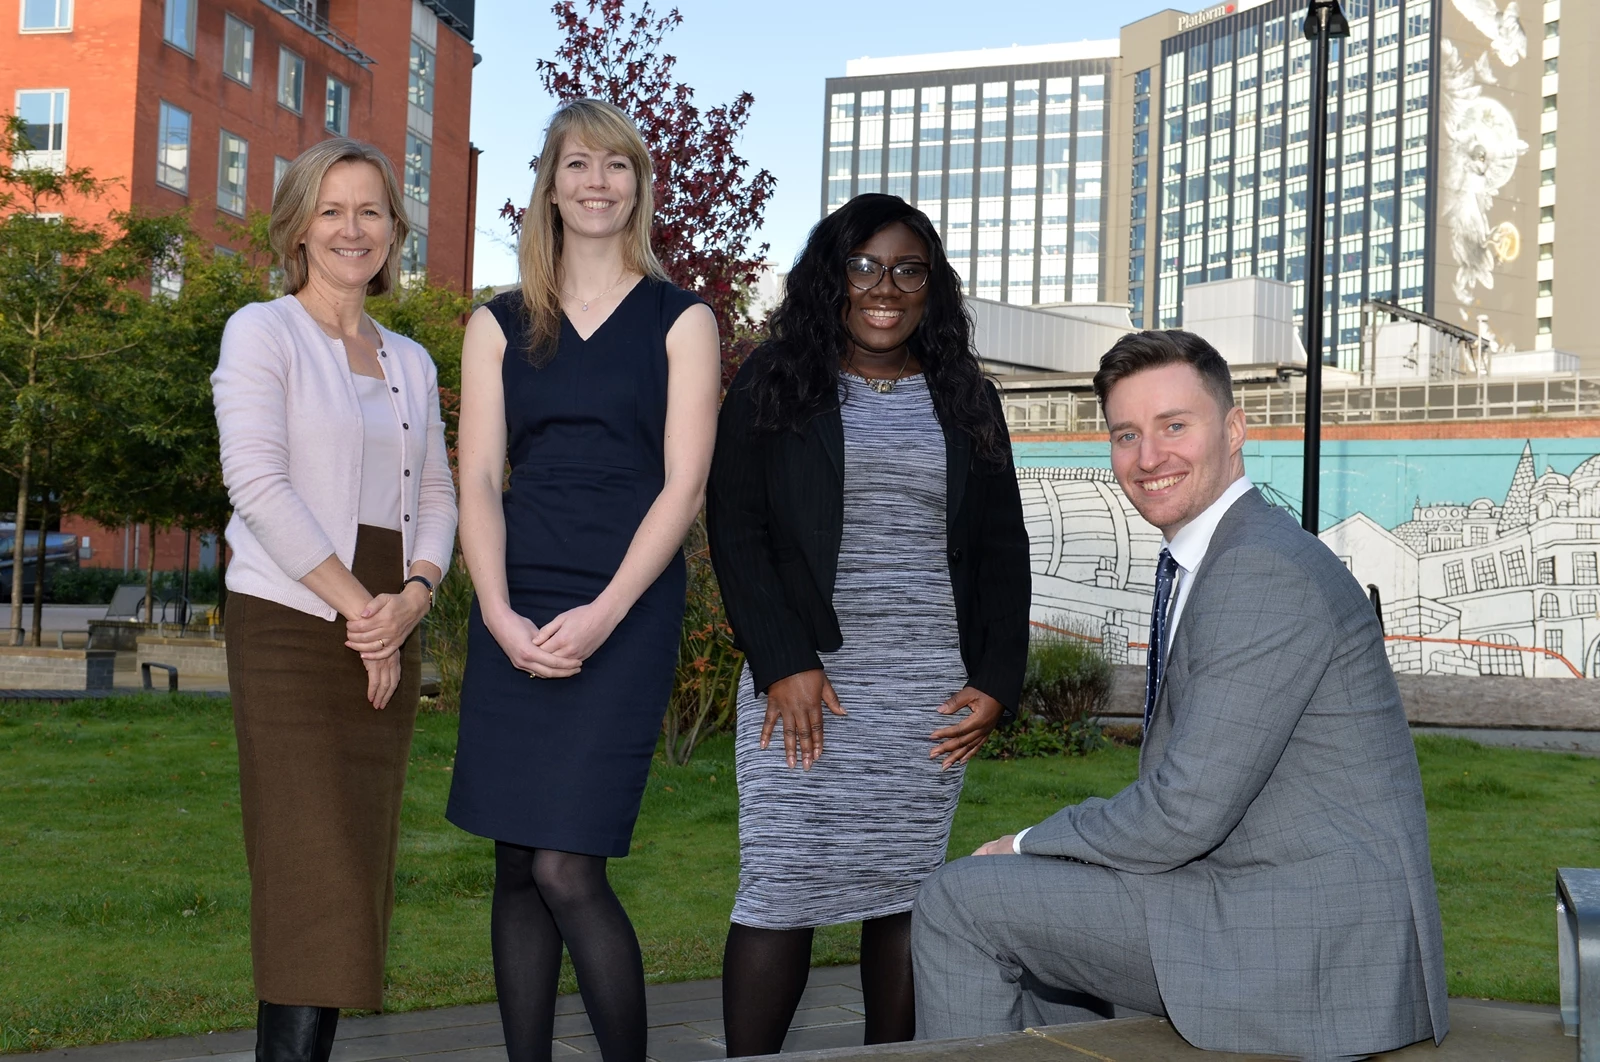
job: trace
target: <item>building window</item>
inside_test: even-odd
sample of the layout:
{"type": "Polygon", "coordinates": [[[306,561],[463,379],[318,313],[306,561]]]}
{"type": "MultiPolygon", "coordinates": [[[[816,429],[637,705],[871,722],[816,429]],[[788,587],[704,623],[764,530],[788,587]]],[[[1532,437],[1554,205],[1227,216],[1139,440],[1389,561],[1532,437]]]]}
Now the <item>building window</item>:
{"type": "Polygon", "coordinates": [[[411,44],[408,98],[410,103],[430,115],[433,111],[433,104],[435,69],[435,52],[419,41],[412,39],[411,44]]]}
{"type": "Polygon", "coordinates": [[[248,141],[222,129],[220,136],[219,150],[217,199],[219,209],[241,217],[246,213],[246,201],[248,157],[248,141]]]}
{"type": "Polygon", "coordinates": [[[1555,112],[1558,108],[1558,98],[1556,94],[1552,94],[1543,97],[1542,107],[1543,113],[1548,113],[1555,112]]]}
{"type": "Polygon", "coordinates": [[[1499,588],[1498,570],[1492,555],[1481,555],[1473,559],[1473,570],[1477,590],[1481,592],[1499,588]]]}
{"type": "Polygon", "coordinates": [[[22,0],[21,21],[20,29],[24,32],[45,32],[70,30],[72,17],[72,0],[22,0]]]}
{"type": "Polygon", "coordinates": [[[1551,593],[1541,595],[1539,609],[1539,619],[1555,619],[1560,618],[1559,602],[1557,596],[1551,593]]]}
{"type": "Polygon", "coordinates": [[[1589,616],[1600,612],[1600,599],[1594,593],[1579,593],[1574,595],[1573,615],[1578,616],[1589,616]]]}
{"type": "Polygon", "coordinates": [[[274,156],[273,193],[275,198],[277,190],[292,164],[292,160],[279,156],[274,156]]]}
{"type": "Polygon", "coordinates": [[[277,102],[282,106],[298,114],[302,112],[303,106],[305,67],[304,59],[289,50],[280,48],[277,102]]]}
{"type": "Polygon", "coordinates": [[[1508,585],[1515,586],[1525,586],[1530,584],[1529,575],[1526,564],[1526,554],[1520,549],[1501,552],[1505,565],[1508,585]]]}
{"type": "Polygon", "coordinates": [[[225,19],[223,63],[223,74],[247,86],[252,83],[253,65],[253,26],[229,14],[225,19]]]}
{"type": "Polygon", "coordinates": [[[429,192],[431,165],[431,146],[429,142],[408,131],[404,171],[404,194],[420,203],[426,204],[429,200],[429,192]]]}
{"type": "Polygon", "coordinates": [[[1537,320],[1536,330],[1538,335],[1550,335],[1553,330],[1553,319],[1550,317],[1539,317],[1537,320]]]}
{"type": "Polygon", "coordinates": [[[1573,556],[1574,572],[1574,585],[1600,585],[1600,569],[1597,569],[1597,555],[1593,552],[1575,552],[1573,556]]]}
{"type": "Polygon", "coordinates": [[[1462,562],[1457,561],[1447,563],[1444,568],[1444,572],[1446,583],[1446,592],[1449,597],[1467,593],[1467,585],[1462,562]]]}
{"type": "Polygon", "coordinates": [[[198,0],[165,0],[164,40],[183,51],[192,55],[194,51],[196,10],[198,5],[198,0]]]}
{"type": "Polygon", "coordinates": [[[1563,631],[1559,629],[1549,629],[1544,632],[1544,646],[1548,652],[1558,655],[1562,655],[1564,651],[1563,631]]]}
{"type": "Polygon", "coordinates": [[[177,192],[187,195],[189,187],[189,160],[191,125],[191,117],[189,113],[164,101],[160,105],[158,136],[158,158],[157,183],[177,192]]]}
{"type": "Polygon", "coordinates": [[[46,169],[61,170],[65,168],[65,141],[68,101],[68,90],[24,90],[16,92],[16,114],[23,124],[22,141],[26,149],[14,163],[20,169],[46,169]]]}
{"type": "Polygon", "coordinates": [[[157,298],[176,298],[181,294],[183,283],[182,264],[178,259],[173,258],[153,267],[151,277],[151,296],[157,298]]]}
{"type": "Polygon", "coordinates": [[[1557,585],[1555,557],[1542,557],[1537,559],[1538,582],[1542,585],[1557,585]]]}
{"type": "Polygon", "coordinates": [[[350,88],[342,82],[330,76],[327,81],[325,126],[327,130],[341,136],[346,135],[348,131],[350,88]]]}
{"type": "Polygon", "coordinates": [[[408,234],[402,247],[400,267],[403,281],[410,282],[426,279],[427,235],[413,229],[408,234]]]}
{"type": "Polygon", "coordinates": [[[1553,280],[1542,280],[1538,282],[1538,297],[1553,297],[1553,280]]]}

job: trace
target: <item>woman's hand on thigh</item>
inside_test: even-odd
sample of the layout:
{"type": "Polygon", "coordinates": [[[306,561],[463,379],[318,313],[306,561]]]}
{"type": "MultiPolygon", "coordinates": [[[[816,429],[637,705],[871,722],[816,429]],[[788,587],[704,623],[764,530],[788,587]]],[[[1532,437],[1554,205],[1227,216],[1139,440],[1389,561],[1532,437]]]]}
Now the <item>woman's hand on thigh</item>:
{"type": "Polygon", "coordinates": [[[764,750],[769,747],[775,725],[782,721],[782,737],[787,765],[792,768],[798,760],[806,770],[820,758],[823,748],[823,709],[824,703],[832,714],[842,716],[847,715],[823,670],[819,668],[797,673],[774,682],[767,690],[767,710],[760,737],[760,748],[764,750]]]}
{"type": "Polygon", "coordinates": [[[967,685],[938,708],[940,714],[951,715],[965,707],[969,709],[968,716],[953,725],[933,731],[929,738],[938,743],[930,752],[930,758],[945,757],[940,769],[946,769],[955,764],[964,764],[976,754],[998,723],[1003,713],[1003,706],[993,698],[967,685]]]}

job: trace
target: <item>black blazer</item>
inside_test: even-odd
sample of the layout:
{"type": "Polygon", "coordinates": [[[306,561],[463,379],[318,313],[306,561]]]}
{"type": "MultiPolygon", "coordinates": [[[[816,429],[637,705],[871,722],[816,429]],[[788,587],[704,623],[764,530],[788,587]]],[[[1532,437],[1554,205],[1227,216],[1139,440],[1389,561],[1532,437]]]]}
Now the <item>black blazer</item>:
{"type": "MultiPolygon", "coordinates": [[[[832,602],[843,530],[844,436],[837,399],[811,419],[801,431],[757,431],[753,424],[754,409],[747,390],[759,352],[738,371],[722,407],[708,491],[708,526],[710,553],[737,646],[745,652],[757,691],[791,674],[822,667],[817,653],[838,650],[843,640],[832,602]]],[[[1029,545],[1014,466],[1008,449],[1003,468],[976,461],[967,434],[945,423],[947,482],[947,554],[962,656],[970,685],[999,701],[1011,719],[1017,706],[1027,659],[1031,594],[1029,545]]],[[[998,393],[989,384],[989,397],[1001,416],[998,393]]]]}

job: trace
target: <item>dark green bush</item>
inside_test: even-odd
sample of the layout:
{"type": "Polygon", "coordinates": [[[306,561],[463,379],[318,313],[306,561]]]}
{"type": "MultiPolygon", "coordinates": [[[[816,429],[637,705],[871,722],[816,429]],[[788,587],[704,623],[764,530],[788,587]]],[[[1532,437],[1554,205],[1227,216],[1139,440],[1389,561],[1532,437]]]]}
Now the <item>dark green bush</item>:
{"type": "MultiPolygon", "coordinates": [[[[63,567],[52,571],[50,602],[56,604],[108,604],[117,588],[122,585],[145,585],[146,572],[137,570],[128,571],[104,568],[63,567]]],[[[189,571],[189,598],[191,602],[214,603],[218,600],[220,572],[216,569],[189,571]]],[[[157,595],[178,593],[182,586],[182,571],[158,571],[154,583],[157,595]]]]}
{"type": "Polygon", "coordinates": [[[1030,647],[1021,700],[1022,715],[1039,718],[1063,726],[1092,719],[1105,711],[1111,694],[1112,669],[1097,645],[1085,639],[1049,632],[1041,632],[1035,635],[1030,647]]]}
{"type": "Polygon", "coordinates": [[[1085,639],[1047,631],[1038,631],[1031,643],[1017,720],[1012,726],[996,731],[980,751],[980,758],[1004,759],[1087,754],[1112,744],[1096,718],[1108,706],[1113,671],[1096,644],[1085,639]]]}

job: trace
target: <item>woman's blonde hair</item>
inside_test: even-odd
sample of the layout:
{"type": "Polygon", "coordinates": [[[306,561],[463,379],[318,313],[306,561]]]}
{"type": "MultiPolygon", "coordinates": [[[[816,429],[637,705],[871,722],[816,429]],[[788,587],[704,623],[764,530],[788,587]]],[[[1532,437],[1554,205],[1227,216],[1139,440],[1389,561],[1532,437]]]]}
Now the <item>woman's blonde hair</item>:
{"type": "Polygon", "coordinates": [[[368,295],[382,295],[396,286],[399,277],[401,250],[409,232],[401,189],[389,159],[372,144],[342,137],[325,140],[302,152],[287,169],[274,194],[269,227],[269,241],[284,273],[284,294],[295,294],[309,281],[309,267],[303,240],[315,215],[322,182],[332,166],[345,162],[367,162],[377,169],[384,185],[393,226],[393,237],[383,265],[367,286],[368,295]]]}
{"type": "Polygon", "coordinates": [[[536,179],[529,206],[523,216],[518,252],[521,291],[530,322],[529,354],[536,365],[549,361],[559,337],[562,312],[560,262],[563,240],[563,225],[553,197],[560,156],[570,136],[597,151],[621,155],[628,160],[636,179],[635,205],[622,241],[625,268],[664,281],[667,275],[651,248],[650,233],[654,212],[652,181],[653,167],[646,145],[631,119],[622,110],[604,101],[580,97],[561,106],[550,121],[538,160],[536,179]]]}

